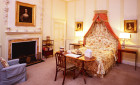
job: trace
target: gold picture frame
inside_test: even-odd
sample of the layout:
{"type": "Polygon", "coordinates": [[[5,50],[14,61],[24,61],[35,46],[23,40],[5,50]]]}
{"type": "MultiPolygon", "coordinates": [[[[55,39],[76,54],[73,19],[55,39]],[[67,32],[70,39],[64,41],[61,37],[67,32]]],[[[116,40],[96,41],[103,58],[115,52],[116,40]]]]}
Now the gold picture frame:
{"type": "Polygon", "coordinates": [[[17,26],[35,26],[35,10],[36,6],[31,4],[21,2],[17,1],[16,2],[16,14],[15,19],[16,17],[15,24],[17,26]]]}
{"type": "Polygon", "coordinates": [[[76,22],[75,31],[83,31],[83,22],[76,22]]]}
{"type": "Polygon", "coordinates": [[[137,20],[124,20],[124,32],[131,33],[137,33],[137,20]]]}

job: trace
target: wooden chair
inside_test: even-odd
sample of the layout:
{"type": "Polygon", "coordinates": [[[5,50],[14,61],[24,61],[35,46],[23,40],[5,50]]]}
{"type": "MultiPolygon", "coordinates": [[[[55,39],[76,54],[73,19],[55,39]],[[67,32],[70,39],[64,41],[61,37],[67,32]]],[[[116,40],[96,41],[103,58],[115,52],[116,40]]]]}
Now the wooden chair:
{"type": "Polygon", "coordinates": [[[56,71],[55,80],[53,81],[56,81],[57,75],[57,74],[59,71],[63,71],[63,76],[64,74],[62,85],[64,85],[65,78],[66,74],[66,71],[73,71],[74,72],[74,76],[73,79],[75,79],[75,69],[76,69],[75,65],[67,63],[66,62],[66,56],[62,55],[64,54],[59,53],[55,53],[56,63],[56,71]]]}

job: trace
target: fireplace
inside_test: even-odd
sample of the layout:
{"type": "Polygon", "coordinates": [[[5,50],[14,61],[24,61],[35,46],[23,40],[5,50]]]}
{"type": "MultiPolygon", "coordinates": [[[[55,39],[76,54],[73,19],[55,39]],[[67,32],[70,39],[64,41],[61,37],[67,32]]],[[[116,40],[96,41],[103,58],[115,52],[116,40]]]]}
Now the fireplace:
{"type": "Polygon", "coordinates": [[[32,38],[28,39],[19,39],[9,40],[8,43],[8,58],[9,60],[14,59],[19,59],[19,62],[22,63],[27,63],[27,65],[31,65],[35,63],[36,63],[43,61],[41,59],[41,53],[39,51],[39,38],[32,38]]]}
{"type": "Polygon", "coordinates": [[[28,42],[24,42],[12,43],[12,59],[15,59],[19,58],[20,59],[20,63],[25,63],[26,61],[26,57],[30,56],[33,56],[31,58],[32,60],[36,60],[35,59],[34,57],[36,57],[31,55],[35,55],[36,53],[36,41],[30,41],[28,42]]]}

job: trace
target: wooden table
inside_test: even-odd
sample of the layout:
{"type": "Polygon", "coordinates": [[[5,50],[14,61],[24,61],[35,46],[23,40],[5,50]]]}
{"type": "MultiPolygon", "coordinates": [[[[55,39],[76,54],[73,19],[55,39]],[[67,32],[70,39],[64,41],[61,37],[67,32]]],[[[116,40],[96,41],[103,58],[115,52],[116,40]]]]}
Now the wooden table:
{"type": "Polygon", "coordinates": [[[73,45],[74,46],[74,50],[76,46],[80,46],[78,47],[83,46],[83,44],[75,43],[70,43],[69,45],[69,49],[70,51],[70,46],[73,45]]]}
{"type": "Polygon", "coordinates": [[[126,49],[118,49],[118,52],[120,56],[121,62],[122,60],[122,52],[131,53],[135,54],[135,69],[136,71],[136,66],[137,60],[138,50],[136,49],[130,49],[124,48],[126,49]]]}
{"type": "MultiPolygon", "coordinates": [[[[81,62],[82,60],[82,69],[81,67],[80,71],[78,75],[82,73],[83,75],[84,82],[86,85],[86,81],[85,74],[87,74],[86,69],[84,67],[84,63],[86,62],[95,61],[97,59],[94,57],[90,58],[84,57],[86,56],[81,56],[77,58],[69,56],[65,56],[67,57],[68,57],[80,60],[81,62]]],[[[64,55],[68,54],[66,53],[64,53],[64,55]]]]}

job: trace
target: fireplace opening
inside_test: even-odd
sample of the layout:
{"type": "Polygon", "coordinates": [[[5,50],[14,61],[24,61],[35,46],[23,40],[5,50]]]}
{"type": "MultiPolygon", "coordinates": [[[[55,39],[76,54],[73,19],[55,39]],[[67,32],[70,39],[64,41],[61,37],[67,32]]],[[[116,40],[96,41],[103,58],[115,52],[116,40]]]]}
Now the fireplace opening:
{"type": "Polygon", "coordinates": [[[20,56],[26,56],[30,55],[35,54],[36,50],[36,41],[33,41],[29,42],[24,42],[12,43],[12,59],[20,58],[18,57],[20,56]]]}
{"type": "Polygon", "coordinates": [[[12,59],[17,59],[18,58],[19,59],[19,63],[27,63],[28,64],[32,62],[36,61],[36,41],[30,41],[28,42],[22,42],[12,43],[12,59]]]}

